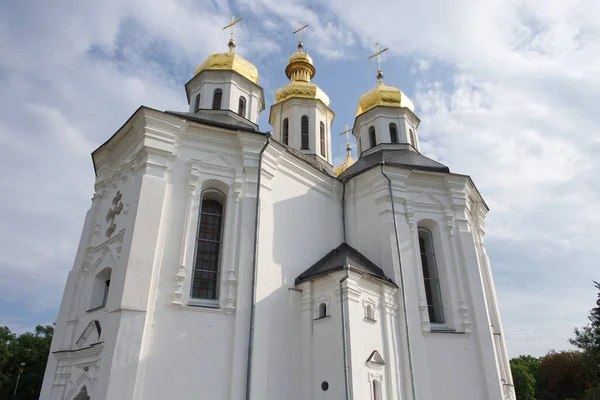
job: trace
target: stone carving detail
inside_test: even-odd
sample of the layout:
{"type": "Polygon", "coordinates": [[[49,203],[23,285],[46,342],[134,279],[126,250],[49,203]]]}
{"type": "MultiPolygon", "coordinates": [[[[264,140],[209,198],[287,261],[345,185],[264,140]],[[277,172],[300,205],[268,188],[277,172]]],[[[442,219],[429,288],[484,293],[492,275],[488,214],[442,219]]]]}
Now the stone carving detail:
{"type": "Polygon", "coordinates": [[[121,201],[122,195],[120,191],[117,191],[116,195],[112,201],[113,206],[109,211],[106,216],[106,221],[109,225],[106,231],[106,237],[109,239],[116,229],[115,216],[120,215],[123,209],[123,204],[121,201]]]}

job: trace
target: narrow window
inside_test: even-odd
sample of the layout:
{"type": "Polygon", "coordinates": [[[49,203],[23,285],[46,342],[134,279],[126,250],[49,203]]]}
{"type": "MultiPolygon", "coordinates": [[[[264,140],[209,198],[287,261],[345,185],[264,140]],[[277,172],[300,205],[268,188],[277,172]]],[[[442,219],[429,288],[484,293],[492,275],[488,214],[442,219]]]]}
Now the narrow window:
{"type": "Polygon", "coordinates": [[[389,125],[390,137],[391,143],[398,143],[398,132],[396,124],[392,123],[389,125]]]}
{"type": "Polygon", "coordinates": [[[220,253],[221,247],[225,197],[221,192],[214,190],[204,191],[202,200],[197,234],[196,255],[192,281],[192,298],[212,300],[218,299],[218,290],[220,270],[220,253]]]}
{"type": "Polygon", "coordinates": [[[362,151],[361,140],[360,136],[358,139],[357,145],[358,151],[359,156],[362,151]]]}
{"type": "Polygon", "coordinates": [[[376,132],[374,127],[372,125],[368,130],[369,134],[370,146],[370,148],[374,147],[377,145],[376,138],[376,132]]]}
{"type": "Polygon", "coordinates": [[[366,309],[366,318],[369,320],[375,320],[373,307],[370,305],[368,305],[366,309]]]}
{"type": "Polygon", "coordinates": [[[323,122],[320,122],[320,148],[321,154],[322,156],[326,156],[325,139],[325,127],[323,122]]]}
{"type": "Polygon", "coordinates": [[[289,122],[288,118],[285,118],[283,121],[283,127],[282,138],[282,142],[286,145],[288,145],[289,135],[289,122]]]}
{"type": "Polygon", "coordinates": [[[223,93],[221,89],[216,89],[214,92],[213,98],[213,102],[212,109],[215,110],[219,110],[221,109],[222,95],[223,93]]]}
{"type": "Polygon", "coordinates": [[[308,116],[304,115],[301,118],[301,149],[304,150],[309,150],[309,125],[308,116]]]}
{"type": "Polygon", "coordinates": [[[92,286],[92,292],[90,302],[90,309],[102,307],[106,305],[110,288],[111,272],[111,268],[107,267],[100,271],[94,278],[92,286]]]}
{"type": "Polygon", "coordinates": [[[239,100],[238,109],[238,114],[243,117],[245,118],[246,116],[246,101],[245,97],[241,96],[240,96],[239,100]]]}
{"type": "Polygon", "coordinates": [[[444,323],[444,318],[440,284],[433,243],[431,232],[425,229],[419,229],[418,233],[422,267],[429,316],[430,322],[439,324],[444,323]]]}
{"type": "Polygon", "coordinates": [[[200,107],[200,104],[201,96],[202,95],[198,94],[195,99],[195,101],[194,112],[195,112],[199,111],[200,107]]]}
{"type": "Polygon", "coordinates": [[[327,307],[325,303],[321,303],[319,306],[319,318],[323,318],[327,316],[327,307]]]}
{"type": "Polygon", "coordinates": [[[417,143],[416,142],[416,138],[413,130],[411,129],[410,128],[409,133],[410,137],[411,145],[416,148],[417,143]]]}
{"type": "Polygon", "coordinates": [[[373,380],[372,383],[372,392],[373,400],[382,400],[381,393],[381,386],[379,381],[377,380],[373,380]]]}

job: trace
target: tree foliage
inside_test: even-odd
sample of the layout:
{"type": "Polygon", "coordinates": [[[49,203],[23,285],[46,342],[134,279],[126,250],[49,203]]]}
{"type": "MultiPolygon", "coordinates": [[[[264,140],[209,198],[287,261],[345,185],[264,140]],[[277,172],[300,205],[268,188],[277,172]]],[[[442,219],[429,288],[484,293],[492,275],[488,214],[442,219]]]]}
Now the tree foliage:
{"type": "Polygon", "coordinates": [[[569,340],[570,343],[583,351],[584,356],[584,360],[591,374],[591,378],[595,386],[600,386],[600,282],[593,282],[598,292],[598,296],[596,302],[596,307],[592,308],[588,317],[589,324],[581,328],[575,328],[574,332],[575,336],[569,340]]]}
{"type": "Polygon", "coordinates": [[[11,399],[15,388],[20,363],[25,363],[19,382],[16,400],[38,400],[53,333],[53,326],[37,326],[33,332],[28,332],[17,336],[6,327],[0,327],[0,400],[11,399]]]}
{"type": "Polygon", "coordinates": [[[512,373],[515,391],[517,400],[535,400],[535,388],[536,380],[525,364],[515,363],[511,360],[510,364],[512,373]]]}
{"type": "Polygon", "coordinates": [[[589,373],[584,362],[582,353],[575,351],[562,351],[560,352],[550,351],[547,355],[541,358],[538,374],[538,391],[536,395],[537,400],[553,400],[576,399],[582,399],[590,386],[588,378],[589,373]]]}

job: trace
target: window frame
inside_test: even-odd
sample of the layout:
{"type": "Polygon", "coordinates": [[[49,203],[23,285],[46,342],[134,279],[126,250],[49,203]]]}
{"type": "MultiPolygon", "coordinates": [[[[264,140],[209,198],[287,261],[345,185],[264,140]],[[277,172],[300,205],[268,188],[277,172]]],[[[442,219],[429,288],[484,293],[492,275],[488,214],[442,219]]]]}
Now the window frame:
{"type": "Polygon", "coordinates": [[[389,124],[390,142],[394,144],[395,144],[399,143],[398,132],[398,128],[396,124],[395,123],[391,123],[389,124]]]}
{"type": "Polygon", "coordinates": [[[285,117],[283,121],[282,132],[282,140],[283,144],[288,145],[289,145],[289,118],[285,117]]]}
{"type": "Polygon", "coordinates": [[[423,285],[425,292],[427,306],[428,316],[430,324],[439,326],[446,324],[446,319],[444,309],[444,303],[439,270],[439,264],[436,257],[436,250],[433,233],[429,229],[422,227],[418,227],[419,261],[421,265],[421,271],[423,275],[423,285]]]}
{"type": "MultiPolygon", "coordinates": [[[[223,252],[226,223],[226,217],[227,197],[225,193],[218,189],[214,188],[208,188],[201,191],[198,212],[197,224],[194,237],[194,250],[190,278],[190,282],[189,299],[188,304],[194,306],[203,306],[207,307],[218,308],[220,304],[223,252]],[[203,212],[202,211],[204,200],[212,200],[219,201],[222,207],[220,217],[221,219],[220,224],[219,241],[199,238],[202,221],[203,212]],[[196,268],[199,254],[199,245],[200,241],[218,243],[219,248],[217,255],[217,267],[216,271],[205,270],[196,268]],[[195,276],[197,271],[214,273],[216,275],[215,280],[215,298],[194,297],[194,284],[195,276]],[[220,201],[214,198],[206,198],[207,195],[214,197],[220,197],[220,201]]],[[[219,215],[217,214],[203,213],[211,215],[219,215]]]]}
{"type": "Polygon", "coordinates": [[[303,150],[310,150],[309,130],[309,117],[306,115],[302,115],[301,120],[301,144],[300,149],[303,150]]]}
{"type": "Polygon", "coordinates": [[[244,96],[240,96],[238,102],[238,115],[243,116],[241,117],[246,118],[246,108],[247,102],[245,97],[244,96]]]}
{"type": "Polygon", "coordinates": [[[199,93],[198,93],[195,98],[194,112],[198,112],[200,109],[201,94],[199,93]]]}
{"type": "Polygon", "coordinates": [[[318,310],[318,319],[326,318],[328,316],[327,311],[327,305],[325,302],[321,302],[319,305],[318,310]]]}
{"type": "Polygon", "coordinates": [[[323,122],[321,120],[320,125],[320,152],[323,157],[326,157],[326,149],[325,130],[325,126],[323,122]]]}
{"type": "Polygon", "coordinates": [[[416,137],[415,133],[414,133],[413,129],[409,129],[409,135],[411,144],[415,149],[417,148],[416,137]]]}
{"type": "Polygon", "coordinates": [[[370,126],[368,129],[368,133],[370,148],[377,146],[376,131],[375,127],[374,126],[370,126]]]}
{"type": "Polygon", "coordinates": [[[212,111],[213,110],[221,110],[222,108],[223,90],[220,88],[216,88],[213,93],[212,111]],[[218,100],[218,105],[217,102],[217,95],[219,95],[218,100]]]}

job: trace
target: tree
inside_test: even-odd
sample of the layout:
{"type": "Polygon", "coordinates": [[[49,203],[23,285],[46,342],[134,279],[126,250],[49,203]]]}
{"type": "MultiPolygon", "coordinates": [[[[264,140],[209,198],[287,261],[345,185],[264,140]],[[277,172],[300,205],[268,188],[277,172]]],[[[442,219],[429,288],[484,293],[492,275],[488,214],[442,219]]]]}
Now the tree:
{"type": "Polygon", "coordinates": [[[584,356],[584,360],[591,373],[590,378],[596,386],[600,386],[600,282],[593,281],[598,293],[598,297],[596,301],[596,307],[592,308],[588,317],[590,323],[581,329],[577,328],[574,329],[575,337],[568,340],[570,343],[583,351],[584,356]]]}
{"type": "Polygon", "coordinates": [[[528,369],[526,365],[515,363],[511,360],[510,364],[514,385],[517,400],[535,400],[535,387],[536,381],[532,373],[528,369]]]}
{"type": "Polygon", "coordinates": [[[575,351],[564,351],[560,352],[550,351],[547,355],[541,358],[538,375],[539,382],[536,400],[553,400],[582,399],[587,390],[590,386],[588,380],[589,373],[584,362],[582,353],[575,351]]]}
{"type": "Polygon", "coordinates": [[[20,364],[25,363],[24,370],[20,378],[16,400],[37,400],[39,397],[53,333],[53,326],[37,326],[33,332],[27,332],[18,336],[14,334],[6,327],[0,327],[0,400],[12,399],[20,364]]]}

